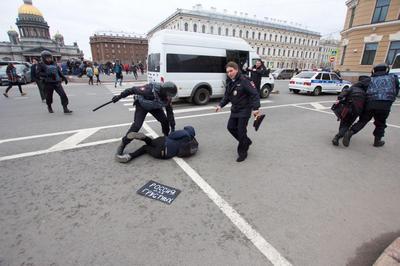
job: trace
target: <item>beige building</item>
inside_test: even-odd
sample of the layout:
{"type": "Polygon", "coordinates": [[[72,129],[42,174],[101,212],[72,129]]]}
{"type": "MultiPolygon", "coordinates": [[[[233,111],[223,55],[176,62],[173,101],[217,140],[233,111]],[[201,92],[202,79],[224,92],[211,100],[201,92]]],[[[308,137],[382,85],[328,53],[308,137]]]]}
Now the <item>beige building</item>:
{"type": "Polygon", "coordinates": [[[229,14],[227,10],[219,12],[214,8],[207,10],[203,9],[201,5],[197,5],[191,10],[179,9],[148,32],[148,37],[150,37],[156,32],[163,29],[169,29],[227,36],[243,38],[253,47],[270,68],[298,68],[307,69],[317,67],[318,47],[321,35],[319,33],[312,31],[293,25],[271,19],[259,19],[250,16],[246,13],[236,12],[229,14]]]}
{"type": "Polygon", "coordinates": [[[348,0],[346,4],[348,8],[344,28],[341,34],[340,54],[339,67],[344,76],[356,78],[357,76],[371,72],[373,65],[385,62],[391,65],[396,54],[400,52],[400,0],[348,0]]]}

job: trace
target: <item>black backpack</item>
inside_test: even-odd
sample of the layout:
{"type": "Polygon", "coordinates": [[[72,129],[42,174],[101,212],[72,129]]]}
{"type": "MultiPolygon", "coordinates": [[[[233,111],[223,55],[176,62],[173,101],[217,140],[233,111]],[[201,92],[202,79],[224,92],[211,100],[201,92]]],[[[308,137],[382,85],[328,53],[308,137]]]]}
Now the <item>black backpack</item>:
{"type": "Polygon", "coordinates": [[[187,157],[189,157],[197,153],[198,149],[198,145],[199,145],[196,139],[194,137],[191,141],[183,143],[180,146],[177,156],[182,158],[187,157]]]}

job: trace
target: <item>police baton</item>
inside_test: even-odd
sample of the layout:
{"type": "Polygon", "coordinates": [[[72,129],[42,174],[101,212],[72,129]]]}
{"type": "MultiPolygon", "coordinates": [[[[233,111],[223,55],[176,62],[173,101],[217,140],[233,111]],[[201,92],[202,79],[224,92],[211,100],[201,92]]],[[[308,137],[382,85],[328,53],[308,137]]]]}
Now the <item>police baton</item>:
{"type": "Polygon", "coordinates": [[[110,100],[110,101],[103,104],[92,110],[94,112],[103,107],[111,103],[113,103],[113,100],[110,100]]]}

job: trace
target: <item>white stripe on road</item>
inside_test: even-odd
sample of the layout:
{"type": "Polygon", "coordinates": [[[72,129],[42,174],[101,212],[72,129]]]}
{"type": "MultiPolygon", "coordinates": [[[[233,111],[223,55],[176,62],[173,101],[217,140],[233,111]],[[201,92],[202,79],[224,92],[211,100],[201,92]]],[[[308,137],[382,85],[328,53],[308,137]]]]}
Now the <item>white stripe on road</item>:
{"type": "MultiPolygon", "coordinates": [[[[302,106],[297,105],[293,105],[293,107],[301,108],[303,109],[319,112],[327,114],[334,115],[334,113],[332,112],[319,110],[315,109],[302,106]]],[[[387,124],[389,123],[385,124],[389,127],[400,128],[400,126],[392,124],[387,124]]],[[[373,123],[371,120],[370,123],[373,123]]]]}
{"type": "Polygon", "coordinates": [[[67,149],[70,147],[72,147],[76,146],[85,139],[97,132],[100,129],[96,128],[90,128],[92,129],[88,129],[80,131],[71,136],[48,149],[50,151],[59,151],[67,149]]]}
{"type": "Polygon", "coordinates": [[[315,109],[319,110],[323,110],[330,109],[330,107],[327,107],[319,103],[313,103],[311,104],[315,109]]]}
{"type": "MultiPolygon", "coordinates": [[[[291,266],[291,263],[284,258],[270,243],[265,240],[263,236],[259,233],[225,200],[202,178],[186,161],[180,158],[174,157],[174,160],[191,179],[217,206],[231,221],[256,247],[273,265],[291,266]]],[[[158,137],[157,133],[145,122],[142,127],[154,138],[158,137]]]]}

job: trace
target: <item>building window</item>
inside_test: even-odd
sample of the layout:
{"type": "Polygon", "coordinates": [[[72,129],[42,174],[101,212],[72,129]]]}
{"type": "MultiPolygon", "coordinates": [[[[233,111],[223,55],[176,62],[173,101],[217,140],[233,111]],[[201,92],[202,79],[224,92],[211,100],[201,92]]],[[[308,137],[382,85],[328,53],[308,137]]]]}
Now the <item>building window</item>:
{"type": "Polygon", "coordinates": [[[285,57],[286,53],[286,51],[287,50],[283,49],[283,53],[282,56],[285,57]]]}
{"type": "Polygon", "coordinates": [[[259,31],[258,36],[258,40],[261,40],[261,33],[259,31]]]}
{"type": "Polygon", "coordinates": [[[280,36],[280,42],[282,42],[282,36],[280,36]]]}
{"type": "Polygon", "coordinates": [[[236,30],[234,28],[232,31],[232,36],[235,37],[237,36],[235,36],[236,34],[236,30]]]}
{"type": "Polygon", "coordinates": [[[193,27],[193,31],[196,32],[197,32],[197,24],[194,24],[193,27]]]}
{"type": "Polygon", "coordinates": [[[383,22],[385,21],[390,4],[390,0],[377,0],[376,5],[372,19],[372,23],[376,23],[383,22]]]}
{"type": "Polygon", "coordinates": [[[288,39],[286,35],[285,37],[285,43],[287,43],[287,39],[288,39]]]}
{"type": "Polygon", "coordinates": [[[273,52],[273,56],[275,56],[276,49],[274,47],[273,52]]]}
{"type": "Polygon", "coordinates": [[[270,34],[269,41],[272,41],[272,34],[270,34]]]}
{"type": "Polygon", "coordinates": [[[341,59],[340,64],[341,65],[343,65],[346,54],[346,52],[347,46],[343,46],[343,50],[341,59]]]}
{"type": "Polygon", "coordinates": [[[297,38],[295,36],[294,40],[294,44],[296,44],[297,38]]]}
{"type": "Polygon", "coordinates": [[[246,31],[246,36],[247,40],[249,37],[249,33],[250,32],[246,31]]]}
{"type": "Polygon", "coordinates": [[[277,42],[277,35],[275,35],[275,42],[277,42]]]}
{"type": "Polygon", "coordinates": [[[220,26],[218,29],[218,35],[221,35],[222,30],[220,26]]]}
{"type": "Polygon", "coordinates": [[[388,54],[386,59],[386,63],[389,65],[392,65],[394,61],[396,54],[400,54],[400,41],[392,41],[389,48],[388,54]]]}
{"type": "Polygon", "coordinates": [[[202,33],[205,33],[206,32],[206,28],[205,25],[202,25],[202,33]]]}
{"type": "Polygon", "coordinates": [[[225,30],[225,35],[228,36],[229,34],[229,29],[227,27],[225,30]]]}
{"type": "Polygon", "coordinates": [[[252,35],[252,39],[255,39],[255,32],[253,32],[252,35]]]}
{"type": "Polygon", "coordinates": [[[278,56],[282,55],[281,54],[281,49],[278,49],[278,56]]]}
{"type": "Polygon", "coordinates": [[[263,48],[263,50],[262,54],[265,55],[265,48],[263,48]]]}
{"type": "Polygon", "coordinates": [[[210,31],[211,34],[214,34],[214,28],[215,27],[211,26],[210,31]]]}
{"type": "Polygon", "coordinates": [[[366,44],[365,45],[364,52],[361,63],[363,65],[372,65],[374,61],[376,53],[377,47],[378,47],[378,43],[368,43],[366,44]]]}
{"type": "Polygon", "coordinates": [[[241,29],[239,32],[239,37],[242,37],[243,33],[241,29]]]}
{"type": "Polygon", "coordinates": [[[268,48],[268,55],[272,54],[271,53],[271,48],[268,48]]]}
{"type": "Polygon", "coordinates": [[[265,32],[264,36],[264,40],[268,39],[267,38],[267,34],[265,32]]]}
{"type": "Polygon", "coordinates": [[[184,30],[187,31],[188,31],[188,23],[185,23],[184,26],[184,30]]]}
{"type": "Polygon", "coordinates": [[[259,54],[260,47],[257,47],[257,54],[259,54]]]}
{"type": "Polygon", "coordinates": [[[349,28],[351,28],[353,24],[355,13],[356,6],[355,8],[354,6],[351,10],[351,15],[349,23],[349,28]]]}

